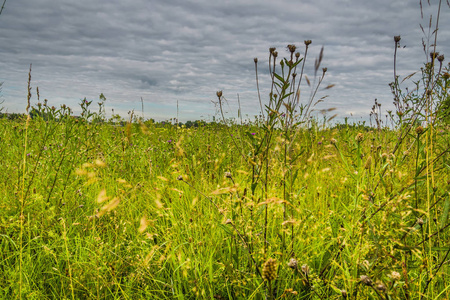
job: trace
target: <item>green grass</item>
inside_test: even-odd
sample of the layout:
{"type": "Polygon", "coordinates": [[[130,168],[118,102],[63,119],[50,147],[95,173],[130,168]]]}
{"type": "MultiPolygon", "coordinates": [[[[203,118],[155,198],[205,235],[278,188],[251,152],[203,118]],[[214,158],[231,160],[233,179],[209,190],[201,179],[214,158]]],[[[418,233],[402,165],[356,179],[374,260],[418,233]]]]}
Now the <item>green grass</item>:
{"type": "MultiPolygon", "coordinates": [[[[275,48],[270,48],[269,65],[272,80],[268,102],[260,100],[261,115],[253,121],[243,120],[239,108],[238,123],[225,119],[223,109],[226,99],[221,90],[217,92],[221,121],[188,128],[169,123],[142,122],[131,114],[128,123],[116,115],[108,121],[105,117],[105,96],[100,94],[98,112],[90,112],[91,101],[81,100],[81,118],[73,118],[71,109],[63,105],[59,109],[40,102],[37,89],[38,105],[30,108],[31,65],[29,75],[27,116],[14,115],[0,118],[0,299],[450,299],[450,224],[449,163],[450,141],[448,119],[450,66],[443,66],[444,56],[436,53],[437,30],[429,30],[434,45],[423,47],[429,59],[421,70],[421,77],[410,90],[403,88],[397,75],[395,65],[400,36],[394,36],[394,80],[391,86],[395,107],[383,122],[381,106],[376,100],[370,115],[370,127],[363,124],[346,124],[329,125],[330,117],[321,126],[310,115],[326,97],[316,100],[328,68],[319,71],[323,55],[323,48],[314,64],[315,79],[311,82],[303,72],[311,40],[306,40],[302,58],[295,45],[288,45],[289,57],[281,60],[275,48]],[[303,79],[311,88],[310,99],[300,99],[300,86],[303,79]]],[[[259,96],[258,58],[254,58],[256,81],[259,96]]]]}
{"type": "Polygon", "coordinates": [[[0,237],[1,252],[0,297],[6,299],[22,298],[31,299],[71,298],[78,299],[195,299],[262,299],[267,298],[342,299],[342,289],[349,299],[418,299],[423,292],[424,299],[441,299],[449,296],[449,235],[448,152],[449,142],[448,129],[429,128],[425,133],[407,135],[394,155],[398,132],[390,129],[365,131],[363,127],[349,126],[340,129],[298,128],[288,155],[289,165],[285,164],[285,139],[282,131],[275,131],[265,163],[269,166],[259,185],[251,191],[255,167],[265,168],[251,155],[255,143],[264,138],[265,131],[251,124],[227,127],[218,123],[190,129],[171,126],[129,124],[123,128],[107,124],[92,124],[71,119],[60,121],[30,120],[27,132],[24,122],[1,119],[2,150],[0,237]],[[278,265],[276,279],[267,282],[262,266],[271,257],[278,265]],[[433,152],[426,156],[426,138],[433,138],[433,152]],[[433,183],[424,165],[433,161],[433,183]],[[28,142],[24,161],[21,160],[26,132],[28,142]],[[360,280],[363,275],[369,276],[372,284],[360,280]]]}

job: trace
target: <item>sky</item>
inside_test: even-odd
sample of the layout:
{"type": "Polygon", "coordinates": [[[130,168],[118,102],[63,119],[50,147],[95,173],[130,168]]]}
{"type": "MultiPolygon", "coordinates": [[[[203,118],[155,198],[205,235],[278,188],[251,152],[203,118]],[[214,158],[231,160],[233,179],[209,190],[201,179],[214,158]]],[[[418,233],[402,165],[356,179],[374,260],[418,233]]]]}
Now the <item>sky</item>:
{"type": "MultiPolygon", "coordinates": [[[[129,112],[134,110],[135,115],[158,120],[177,118],[181,121],[202,119],[208,121],[219,118],[216,92],[222,90],[227,101],[224,107],[226,118],[237,118],[239,106],[244,118],[253,118],[261,112],[256,87],[254,57],[258,58],[259,83],[262,103],[267,105],[270,91],[270,78],[268,69],[269,47],[276,47],[280,57],[288,57],[287,44],[295,44],[303,58],[305,50],[304,40],[312,40],[306,59],[305,75],[314,83],[314,62],[323,46],[324,54],[320,69],[326,66],[327,72],[315,100],[327,96],[324,101],[314,107],[316,111],[333,108],[338,120],[367,120],[376,98],[384,111],[393,109],[389,83],[393,81],[394,36],[401,35],[401,40],[397,55],[397,72],[402,78],[419,69],[427,59],[421,41],[427,41],[430,16],[434,27],[438,8],[438,0],[422,1],[423,19],[419,0],[276,0],[220,0],[119,0],[100,1],[96,0],[7,0],[0,16],[0,80],[3,84],[0,99],[3,112],[25,112],[29,69],[31,64],[32,105],[39,103],[35,87],[39,87],[40,102],[47,98],[49,105],[59,107],[62,103],[72,108],[76,116],[82,111],[79,105],[82,99],[93,100],[92,110],[97,110],[99,96],[102,92],[107,99],[105,105],[107,117],[116,114],[126,117],[129,112]],[[334,88],[323,90],[333,84],[334,88]]],[[[436,50],[450,58],[450,8],[445,0],[442,4],[436,50]]],[[[303,80],[301,90],[301,103],[306,104],[311,94],[311,87],[303,80]]],[[[410,80],[404,86],[412,85],[410,80]]]]}

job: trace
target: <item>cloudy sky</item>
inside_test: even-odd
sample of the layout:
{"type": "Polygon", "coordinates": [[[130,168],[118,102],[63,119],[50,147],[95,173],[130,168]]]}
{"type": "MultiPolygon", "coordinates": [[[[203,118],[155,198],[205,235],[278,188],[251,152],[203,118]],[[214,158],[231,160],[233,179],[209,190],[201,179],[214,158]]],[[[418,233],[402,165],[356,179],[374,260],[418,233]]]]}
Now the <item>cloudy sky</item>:
{"type": "MultiPolygon", "coordinates": [[[[88,0],[7,0],[0,18],[0,82],[4,82],[1,97],[3,111],[24,113],[26,105],[28,70],[32,63],[32,105],[38,102],[35,88],[39,87],[41,101],[46,98],[49,104],[58,107],[64,102],[79,114],[79,100],[86,98],[96,104],[100,93],[105,94],[107,115],[111,116],[113,110],[125,117],[133,108],[138,116],[142,114],[141,96],[144,102],[144,117],[162,120],[177,117],[177,103],[180,121],[199,119],[211,120],[216,113],[216,91],[221,90],[228,101],[227,117],[237,117],[238,93],[243,114],[252,117],[259,113],[253,58],[258,57],[262,100],[267,102],[269,90],[268,61],[269,47],[276,47],[280,56],[287,56],[286,44],[295,44],[304,56],[304,39],[312,40],[306,61],[306,74],[313,83],[314,60],[324,46],[324,56],[321,67],[329,68],[322,87],[335,83],[332,89],[319,91],[318,98],[328,95],[325,102],[318,104],[317,109],[335,108],[340,118],[348,117],[352,120],[367,119],[376,97],[384,110],[392,109],[392,98],[388,84],[393,80],[394,35],[401,35],[401,47],[398,51],[398,73],[403,77],[419,69],[426,59],[422,45],[422,38],[427,38],[419,28],[421,23],[427,33],[430,15],[436,16],[438,0],[431,0],[431,6],[424,0],[422,20],[419,0],[276,0],[194,0],[112,0],[108,1],[88,0]]],[[[442,5],[437,50],[450,58],[450,9],[445,0],[442,5]]],[[[308,101],[310,90],[305,82],[301,93],[303,103],[308,101]]]]}

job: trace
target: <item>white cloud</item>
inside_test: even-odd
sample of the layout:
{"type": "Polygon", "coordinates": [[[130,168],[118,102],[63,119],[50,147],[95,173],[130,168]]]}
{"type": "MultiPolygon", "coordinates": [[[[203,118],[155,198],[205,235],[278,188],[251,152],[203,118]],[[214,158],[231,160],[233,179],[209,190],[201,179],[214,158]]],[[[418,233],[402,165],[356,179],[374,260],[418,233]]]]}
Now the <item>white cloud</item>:
{"type": "MultiPolygon", "coordinates": [[[[107,107],[125,115],[130,109],[140,110],[142,96],[149,109],[145,116],[160,119],[175,117],[177,100],[182,107],[180,119],[185,120],[214,114],[215,92],[222,89],[230,103],[230,109],[237,113],[237,94],[239,94],[243,113],[251,115],[260,113],[256,90],[253,57],[259,57],[260,85],[263,99],[267,99],[269,80],[267,73],[268,47],[276,46],[281,55],[287,55],[285,48],[288,43],[295,43],[303,55],[304,39],[313,39],[308,56],[307,74],[312,80],[314,60],[321,47],[325,47],[323,66],[328,68],[325,84],[337,84],[334,88],[326,91],[329,96],[321,106],[336,106],[341,117],[351,113],[367,117],[375,98],[387,107],[393,102],[388,85],[393,77],[393,35],[402,35],[401,48],[398,52],[398,73],[404,76],[419,68],[424,60],[419,23],[427,27],[429,13],[436,13],[436,3],[430,7],[424,2],[424,20],[420,20],[420,8],[418,3],[410,1],[380,1],[372,2],[351,0],[277,1],[180,1],[145,1],[141,0],[119,1],[39,1],[24,0],[7,2],[0,19],[1,33],[0,81],[4,81],[3,90],[5,108],[12,112],[24,111],[29,64],[33,62],[32,87],[39,86],[41,98],[47,98],[52,105],[67,104],[76,110],[78,101],[85,97],[96,100],[101,92],[107,97],[107,107]]],[[[441,12],[438,51],[445,54],[449,48],[449,8],[444,5],[441,12]]],[[[310,95],[306,86],[301,90],[304,96],[310,95]]],[[[38,102],[34,95],[33,103],[38,102]]]]}

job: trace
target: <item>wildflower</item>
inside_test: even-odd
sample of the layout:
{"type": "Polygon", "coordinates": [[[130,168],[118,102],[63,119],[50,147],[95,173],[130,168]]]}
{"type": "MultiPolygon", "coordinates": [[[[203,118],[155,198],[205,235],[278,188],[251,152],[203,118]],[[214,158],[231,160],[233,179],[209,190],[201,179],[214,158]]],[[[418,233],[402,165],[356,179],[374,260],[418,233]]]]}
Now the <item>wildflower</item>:
{"type": "Polygon", "coordinates": [[[361,275],[360,278],[360,282],[368,286],[371,286],[372,285],[372,281],[369,276],[365,275],[361,275]]]}
{"type": "Polygon", "coordinates": [[[386,288],[387,289],[385,285],[383,285],[385,284],[381,282],[377,282],[375,288],[380,291],[382,292],[386,292],[386,288]]]}
{"type": "Polygon", "coordinates": [[[393,271],[392,271],[390,275],[388,276],[392,278],[392,280],[396,281],[401,279],[401,276],[399,272],[393,271]]]}
{"type": "Polygon", "coordinates": [[[257,133],[251,133],[252,137],[253,136],[257,133]]]}
{"type": "Polygon", "coordinates": [[[306,275],[308,275],[310,270],[309,266],[307,264],[303,264],[301,267],[302,272],[306,275]]]}
{"type": "Polygon", "coordinates": [[[361,133],[358,133],[356,137],[355,138],[355,139],[358,143],[363,141],[364,137],[365,136],[361,133]]]}
{"type": "Polygon", "coordinates": [[[272,281],[276,278],[277,272],[277,264],[275,259],[269,258],[265,263],[263,267],[262,275],[263,279],[264,279],[268,281],[272,281]]]}
{"type": "Polygon", "coordinates": [[[370,169],[372,162],[372,158],[373,157],[369,156],[366,162],[364,167],[366,168],[364,169],[370,169]]]}
{"type": "Polygon", "coordinates": [[[291,44],[287,46],[288,50],[292,53],[294,53],[296,49],[296,46],[292,44],[291,44]]]}
{"type": "Polygon", "coordinates": [[[296,259],[295,258],[291,258],[289,262],[288,263],[288,267],[292,269],[297,269],[298,265],[298,263],[296,259]]]}
{"type": "Polygon", "coordinates": [[[418,135],[420,135],[425,131],[423,127],[422,126],[418,126],[415,130],[418,135]]]}

